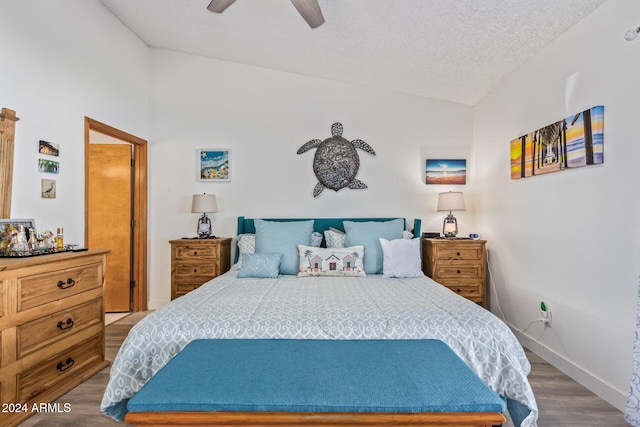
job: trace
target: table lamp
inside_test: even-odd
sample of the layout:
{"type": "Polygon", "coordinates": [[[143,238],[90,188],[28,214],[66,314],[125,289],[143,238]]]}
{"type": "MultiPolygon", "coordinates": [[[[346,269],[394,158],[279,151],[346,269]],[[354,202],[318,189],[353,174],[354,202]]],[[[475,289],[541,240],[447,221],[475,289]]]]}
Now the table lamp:
{"type": "Polygon", "coordinates": [[[212,194],[193,194],[191,213],[203,213],[202,217],[199,218],[197,228],[197,233],[199,238],[203,238],[216,237],[212,235],[212,224],[210,219],[207,215],[207,213],[215,213],[218,211],[217,206],[216,196],[212,194]]]}
{"type": "Polygon", "coordinates": [[[465,210],[465,206],[463,194],[462,192],[451,192],[439,193],[438,200],[437,211],[450,211],[443,223],[443,235],[447,238],[455,238],[458,232],[457,222],[456,218],[452,215],[452,211],[456,210],[461,211],[465,210]]]}

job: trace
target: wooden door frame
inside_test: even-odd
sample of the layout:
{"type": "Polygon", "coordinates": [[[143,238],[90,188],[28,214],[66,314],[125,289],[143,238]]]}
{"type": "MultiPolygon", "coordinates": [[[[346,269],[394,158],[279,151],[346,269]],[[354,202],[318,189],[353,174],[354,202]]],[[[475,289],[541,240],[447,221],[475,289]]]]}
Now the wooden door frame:
{"type": "Polygon", "coordinates": [[[148,228],[148,183],[147,164],[148,160],[147,147],[147,141],[125,132],[85,116],[84,122],[85,156],[85,247],[87,246],[89,233],[88,210],[89,151],[90,135],[91,130],[98,132],[123,141],[132,144],[134,152],[135,161],[133,175],[134,196],[133,201],[133,216],[134,226],[132,231],[133,245],[133,278],[135,285],[132,295],[132,307],[134,312],[147,310],[147,250],[148,228]]]}

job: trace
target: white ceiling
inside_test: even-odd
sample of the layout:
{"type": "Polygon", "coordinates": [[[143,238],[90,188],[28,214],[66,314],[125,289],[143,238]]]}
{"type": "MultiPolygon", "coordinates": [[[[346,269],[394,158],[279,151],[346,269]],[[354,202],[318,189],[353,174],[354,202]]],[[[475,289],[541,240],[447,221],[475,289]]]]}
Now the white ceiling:
{"type": "Polygon", "coordinates": [[[315,29],[310,29],[289,0],[238,0],[220,15],[206,10],[209,0],[100,0],[111,12],[149,46],[205,56],[260,67],[398,91],[411,94],[473,105],[489,92],[509,74],[607,0],[319,0],[326,23],[315,29]]]}

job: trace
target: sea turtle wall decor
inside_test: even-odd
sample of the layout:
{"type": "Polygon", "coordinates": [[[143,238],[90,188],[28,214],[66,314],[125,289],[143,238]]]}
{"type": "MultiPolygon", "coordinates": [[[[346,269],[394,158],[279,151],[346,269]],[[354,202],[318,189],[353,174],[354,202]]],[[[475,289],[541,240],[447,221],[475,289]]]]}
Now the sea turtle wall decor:
{"type": "Polygon", "coordinates": [[[301,154],[313,148],[317,148],[313,162],[313,169],[318,181],[313,191],[313,196],[318,197],[326,187],[336,191],[346,187],[353,189],[366,189],[367,185],[355,177],[359,169],[360,163],[356,149],[360,149],[372,155],[377,155],[372,147],[364,141],[357,139],[350,141],[342,137],[343,127],[341,123],[334,123],[331,127],[331,137],[324,140],[316,139],[310,140],[298,149],[297,154],[301,154]]]}

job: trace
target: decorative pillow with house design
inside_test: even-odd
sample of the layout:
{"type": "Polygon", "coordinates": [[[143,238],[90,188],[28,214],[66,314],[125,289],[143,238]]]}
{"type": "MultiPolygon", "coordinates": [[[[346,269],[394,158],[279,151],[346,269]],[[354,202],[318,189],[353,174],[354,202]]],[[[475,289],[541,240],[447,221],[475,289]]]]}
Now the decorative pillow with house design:
{"type": "Polygon", "coordinates": [[[298,277],[317,276],[353,276],[366,277],[363,266],[364,250],[364,246],[357,246],[338,248],[324,248],[302,245],[298,245],[299,261],[299,268],[298,277]]]}

